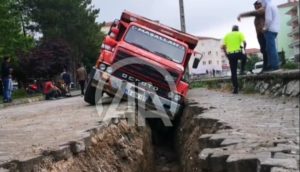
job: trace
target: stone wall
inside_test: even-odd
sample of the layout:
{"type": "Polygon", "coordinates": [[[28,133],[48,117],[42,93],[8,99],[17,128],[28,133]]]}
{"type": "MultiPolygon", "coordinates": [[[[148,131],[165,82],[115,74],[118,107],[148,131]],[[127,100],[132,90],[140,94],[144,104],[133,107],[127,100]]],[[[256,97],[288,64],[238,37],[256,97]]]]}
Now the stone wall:
{"type": "MultiPolygon", "coordinates": [[[[238,77],[240,90],[246,93],[259,93],[264,95],[281,96],[296,97],[300,95],[299,87],[300,83],[300,70],[289,70],[287,71],[271,72],[262,74],[252,75],[240,76],[238,77]]],[[[231,80],[228,76],[227,78],[214,78],[202,80],[193,80],[191,86],[196,87],[202,86],[211,88],[215,88],[222,89],[231,87],[231,80]]]]}

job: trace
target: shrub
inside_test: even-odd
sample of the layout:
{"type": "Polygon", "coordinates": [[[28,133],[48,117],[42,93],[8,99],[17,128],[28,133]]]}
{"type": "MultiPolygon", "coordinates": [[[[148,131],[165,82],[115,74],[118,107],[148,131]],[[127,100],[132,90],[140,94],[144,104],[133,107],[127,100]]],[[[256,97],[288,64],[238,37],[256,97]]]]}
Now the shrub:
{"type": "Polygon", "coordinates": [[[296,63],[292,61],[288,61],[281,67],[284,69],[299,69],[299,64],[296,63]]]}

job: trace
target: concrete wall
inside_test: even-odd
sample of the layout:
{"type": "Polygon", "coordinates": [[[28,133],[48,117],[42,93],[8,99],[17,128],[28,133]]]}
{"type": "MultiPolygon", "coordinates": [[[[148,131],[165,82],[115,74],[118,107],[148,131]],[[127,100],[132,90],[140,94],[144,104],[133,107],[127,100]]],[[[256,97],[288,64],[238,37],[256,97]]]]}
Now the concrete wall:
{"type": "MultiPolygon", "coordinates": [[[[300,85],[300,70],[292,70],[288,71],[275,73],[267,73],[259,75],[250,75],[242,76],[238,78],[239,82],[239,85],[241,92],[248,93],[258,93],[264,95],[280,96],[295,97],[299,97],[300,93],[299,89],[300,85]]],[[[200,80],[192,82],[191,87],[197,87],[197,85],[206,86],[218,89],[223,89],[231,87],[231,78],[215,78],[217,79],[200,80]]]]}

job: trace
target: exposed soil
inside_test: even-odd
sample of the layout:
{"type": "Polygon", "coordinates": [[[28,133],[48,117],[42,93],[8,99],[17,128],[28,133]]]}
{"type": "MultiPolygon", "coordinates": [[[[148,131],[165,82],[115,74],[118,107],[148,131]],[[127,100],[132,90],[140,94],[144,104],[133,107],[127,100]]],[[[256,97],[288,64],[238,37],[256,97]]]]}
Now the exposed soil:
{"type": "Polygon", "coordinates": [[[86,149],[86,151],[82,152],[77,155],[74,155],[69,159],[57,162],[56,163],[51,160],[44,162],[44,164],[38,167],[38,172],[43,170],[53,172],[57,172],[61,171],[68,172],[83,172],[81,171],[90,172],[139,172],[150,172],[154,171],[151,164],[153,164],[153,150],[151,147],[151,130],[147,127],[143,127],[141,128],[132,126],[128,126],[126,122],[123,121],[116,125],[111,125],[105,129],[103,133],[99,135],[95,135],[92,139],[92,145],[86,149]]]}

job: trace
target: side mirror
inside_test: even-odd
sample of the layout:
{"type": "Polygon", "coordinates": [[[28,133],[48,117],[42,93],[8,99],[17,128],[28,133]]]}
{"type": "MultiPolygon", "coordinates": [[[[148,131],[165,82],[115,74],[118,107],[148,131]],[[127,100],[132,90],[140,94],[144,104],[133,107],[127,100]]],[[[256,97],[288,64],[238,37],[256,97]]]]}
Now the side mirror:
{"type": "Polygon", "coordinates": [[[197,69],[199,64],[200,60],[199,58],[195,58],[193,62],[192,68],[195,69],[197,69]]]}
{"type": "Polygon", "coordinates": [[[199,57],[195,57],[192,68],[195,69],[197,69],[199,64],[203,57],[203,54],[195,52],[194,55],[198,54],[199,55],[201,56],[199,57]]]}

